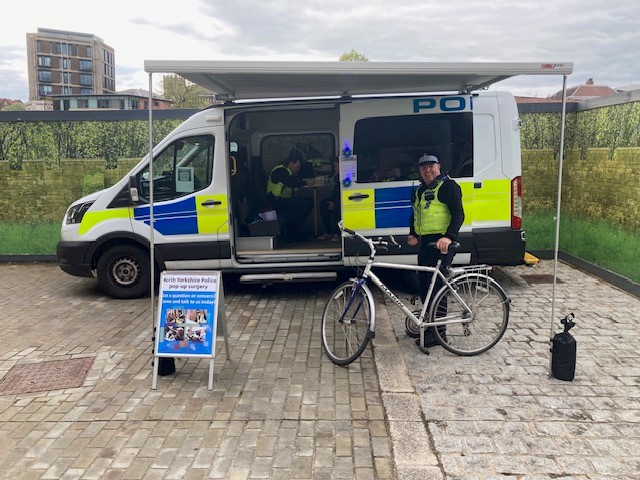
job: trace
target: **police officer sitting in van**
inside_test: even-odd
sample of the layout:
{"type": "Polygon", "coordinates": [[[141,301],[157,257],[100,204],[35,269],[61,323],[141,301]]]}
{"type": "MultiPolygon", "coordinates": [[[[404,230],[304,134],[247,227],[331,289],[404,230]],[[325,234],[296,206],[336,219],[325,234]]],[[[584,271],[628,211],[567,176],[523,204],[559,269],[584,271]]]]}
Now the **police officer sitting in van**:
{"type": "MultiPolygon", "coordinates": [[[[464,212],[462,202],[462,195],[460,186],[446,175],[442,174],[440,162],[436,156],[425,153],[418,158],[418,164],[421,181],[420,186],[412,193],[412,203],[413,209],[410,224],[410,232],[407,242],[410,247],[420,244],[418,256],[418,264],[422,266],[435,266],[439,257],[444,255],[441,269],[446,269],[451,263],[455,252],[449,252],[449,245],[458,239],[459,232],[464,220],[464,212]],[[436,248],[427,245],[435,241],[436,248]]],[[[418,272],[419,294],[425,303],[432,274],[425,272],[418,272]]],[[[437,292],[442,285],[441,280],[437,278],[434,291],[437,292]]]]}
{"type": "Polygon", "coordinates": [[[272,205],[280,218],[284,220],[284,227],[287,238],[292,241],[300,241],[305,239],[300,229],[313,208],[313,200],[309,198],[299,197],[294,198],[294,189],[307,185],[306,181],[299,178],[297,174],[300,170],[303,157],[301,152],[296,149],[291,149],[285,161],[277,165],[271,170],[267,183],[267,199],[272,205]]]}

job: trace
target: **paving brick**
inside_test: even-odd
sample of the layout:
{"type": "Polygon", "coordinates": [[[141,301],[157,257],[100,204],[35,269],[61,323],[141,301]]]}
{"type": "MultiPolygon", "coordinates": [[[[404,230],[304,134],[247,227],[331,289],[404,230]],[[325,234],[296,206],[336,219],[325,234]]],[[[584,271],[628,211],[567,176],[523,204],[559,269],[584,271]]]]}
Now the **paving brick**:
{"type": "Polygon", "coordinates": [[[498,478],[505,475],[524,478],[634,478],[640,468],[637,387],[639,381],[636,316],[640,301],[561,263],[557,293],[558,317],[574,310],[577,319],[578,365],[574,382],[563,382],[547,377],[550,285],[527,283],[521,275],[549,275],[552,264],[543,261],[538,266],[501,268],[495,273],[511,297],[511,323],[501,343],[479,357],[456,357],[435,346],[428,357],[418,353],[412,340],[404,335],[404,315],[376,294],[378,313],[376,339],[359,360],[345,368],[332,365],[320,348],[320,314],[332,285],[275,285],[268,288],[233,286],[225,291],[231,360],[226,360],[222,343],[216,358],[213,391],[207,390],[208,361],[195,359],[176,359],[177,374],[160,378],[157,391],[151,389],[151,325],[149,299],[115,301],[101,294],[93,280],[69,277],[52,264],[0,264],[1,307],[9,315],[25,314],[34,319],[20,336],[0,331],[0,381],[14,367],[89,356],[93,362],[80,386],[0,396],[1,472],[9,478],[182,478],[445,479],[498,478]]]}

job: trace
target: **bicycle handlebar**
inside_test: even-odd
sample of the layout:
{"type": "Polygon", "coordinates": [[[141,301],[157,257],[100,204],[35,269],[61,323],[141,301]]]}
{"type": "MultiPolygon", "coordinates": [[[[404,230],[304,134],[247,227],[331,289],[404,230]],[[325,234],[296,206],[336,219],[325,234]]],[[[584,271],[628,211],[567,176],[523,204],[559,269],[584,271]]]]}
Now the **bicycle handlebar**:
{"type": "Polygon", "coordinates": [[[401,246],[395,239],[394,237],[390,235],[388,240],[383,240],[381,237],[376,240],[366,237],[359,233],[344,226],[344,222],[342,220],[337,224],[341,231],[359,239],[368,245],[371,251],[371,255],[375,256],[376,251],[376,247],[381,247],[385,249],[389,249],[389,246],[393,246],[399,249],[401,246]]]}
{"type": "MultiPolygon", "coordinates": [[[[448,248],[448,250],[455,253],[458,251],[461,246],[460,242],[452,241],[448,248]]],[[[430,242],[426,245],[431,247],[436,248],[436,242],[430,242]]]]}
{"type": "MultiPolygon", "coordinates": [[[[374,240],[344,226],[344,221],[340,219],[338,226],[342,232],[346,233],[359,239],[368,245],[371,251],[371,254],[375,256],[376,251],[376,247],[388,248],[391,244],[399,249],[402,246],[397,242],[393,236],[389,236],[389,241],[381,239],[374,240]]],[[[456,252],[462,245],[458,242],[453,241],[449,246],[449,251],[456,252]]],[[[437,242],[429,242],[427,245],[435,248],[437,242]]]]}

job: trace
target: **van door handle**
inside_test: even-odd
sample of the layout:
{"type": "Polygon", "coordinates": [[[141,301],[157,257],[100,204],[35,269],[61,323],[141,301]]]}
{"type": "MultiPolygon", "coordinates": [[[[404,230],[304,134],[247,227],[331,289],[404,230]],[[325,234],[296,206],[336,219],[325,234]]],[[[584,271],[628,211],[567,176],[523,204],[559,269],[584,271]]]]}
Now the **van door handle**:
{"type": "Polygon", "coordinates": [[[361,200],[366,198],[370,198],[368,194],[354,194],[356,195],[349,196],[348,199],[351,200],[361,200]]]}
{"type": "Polygon", "coordinates": [[[474,189],[478,189],[482,188],[482,182],[474,182],[474,189]]]}
{"type": "Polygon", "coordinates": [[[221,205],[222,203],[221,201],[209,199],[201,203],[201,205],[206,207],[213,206],[221,205]]]}

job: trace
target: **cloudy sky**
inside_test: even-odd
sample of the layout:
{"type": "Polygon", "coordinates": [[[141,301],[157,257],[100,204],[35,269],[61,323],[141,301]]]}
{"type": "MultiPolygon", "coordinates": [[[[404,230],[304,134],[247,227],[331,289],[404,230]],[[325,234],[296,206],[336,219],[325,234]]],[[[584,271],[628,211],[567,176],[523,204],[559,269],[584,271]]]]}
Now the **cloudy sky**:
{"type": "MultiPolygon", "coordinates": [[[[3,20],[0,32],[0,98],[27,100],[26,33],[46,28],[94,34],[115,49],[117,90],[148,87],[148,77],[144,70],[143,60],[337,60],[341,54],[353,48],[373,61],[447,61],[574,62],[574,73],[568,79],[568,86],[584,83],[590,77],[596,84],[614,87],[640,83],[640,2],[636,0],[366,0],[150,0],[111,0],[98,6],[87,1],[67,0],[59,3],[37,0],[24,0],[3,8],[3,20]]],[[[562,78],[542,76],[511,79],[497,86],[520,95],[548,96],[561,88],[562,78]]]]}

